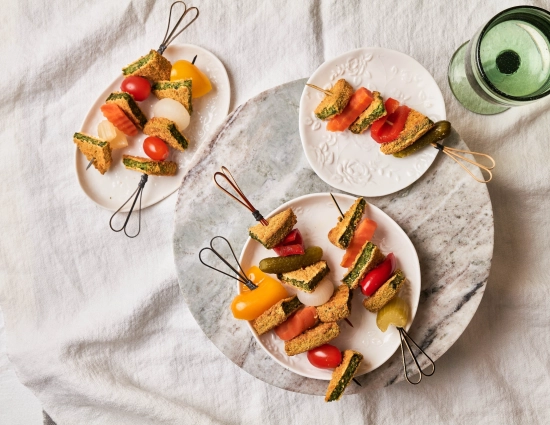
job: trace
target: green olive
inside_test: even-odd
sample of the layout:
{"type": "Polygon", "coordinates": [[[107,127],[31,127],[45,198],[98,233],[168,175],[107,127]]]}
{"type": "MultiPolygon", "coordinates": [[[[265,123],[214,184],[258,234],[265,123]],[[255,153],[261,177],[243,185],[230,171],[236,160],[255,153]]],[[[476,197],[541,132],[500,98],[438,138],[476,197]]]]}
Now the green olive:
{"type": "Polygon", "coordinates": [[[450,135],[451,130],[451,126],[450,122],[446,121],[437,121],[432,128],[411,145],[399,152],[393,154],[394,157],[402,158],[410,155],[416,152],[429,144],[437,142],[444,139],[450,135]]]}
{"type": "Polygon", "coordinates": [[[274,273],[274,274],[290,272],[313,264],[321,260],[323,253],[322,248],[314,246],[306,249],[304,254],[300,255],[292,255],[284,257],[271,257],[260,260],[259,269],[265,273],[274,273]]]}

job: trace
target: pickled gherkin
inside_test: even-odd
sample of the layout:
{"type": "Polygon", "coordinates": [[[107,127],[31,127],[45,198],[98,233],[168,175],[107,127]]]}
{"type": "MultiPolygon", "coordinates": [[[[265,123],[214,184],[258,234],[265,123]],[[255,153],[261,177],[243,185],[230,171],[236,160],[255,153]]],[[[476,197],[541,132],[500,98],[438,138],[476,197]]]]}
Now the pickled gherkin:
{"type": "Polygon", "coordinates": [[[393,156],[400,158],[406,157],[414,153],[428,145],[442,140],[450,135],[451,130],[451,126],[450,122],[446,121],[439,121],[435,123],[433,127],[415,142],[411,145],[401,151],[394,153],[393,156]]]}
{"type": "Polygon", "coordinates": [[[271,257],[260,260],[259,269],[265,273],[271,273],[276,274],[294,271],[313,264],[321,260],[323,253],[322,248],[314,246],[306,249],[305,253],[301,255],[294,255],[283,257],[271,257]]]}
{"type": "Polygon", "coordinates": [[[406,301],[396,296],[377,312],[376,322],[379,329],[384,332],[388,329],[389,325],[393,325],[396,327],[404,328],[407,323],[409,315],[409,307],[406,301]]]}

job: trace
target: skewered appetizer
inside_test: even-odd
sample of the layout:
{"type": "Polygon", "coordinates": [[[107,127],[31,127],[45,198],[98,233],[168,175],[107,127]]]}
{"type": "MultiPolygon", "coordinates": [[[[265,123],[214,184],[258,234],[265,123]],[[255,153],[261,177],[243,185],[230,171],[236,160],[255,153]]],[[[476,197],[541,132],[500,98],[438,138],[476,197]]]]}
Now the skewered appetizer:
{"type": "Polygon", "coordinates": [[[86,139],[82,137],[74,137],[74,141],[89,161],[93,161],[95,167],[102,175],[108,170],[112,162],[108,149],[121,149],[129,145],[125,136],[135,136],[141,131],[150,136],[144,140],[143,149],[151,161],[140,157],[124,158],[123,163],[126,168],[152,175],[165,176],[175,175],[178,167],[174,161],[163,166],[158,164],[168,158],[170,152],[168,145],[176,150],[183,151],[189,147],[189,141],[182,132],[188,127],[193,109],[192,98],[201,96],[210,91],[212,87],[210,81],[194,64],[187,61],[178,61],[173,65],[154,49],[122,69],[122,73],[125,77],[120,86],[121,91],[111,93],[101,107],[102,113],[114,129],[109,128],[102,122],[98,128],[99,138],[86,139]],[[149,121],[136,102],[147,100],[151,91],[160,100],[153,106],[153,116],[149,121]]]}
{"type": "Polygon", "coordinates": [[[376,91],[372,92],[363,86],[354,92],[350,85],[342,78],[334,86],[317,107],[314,112],[318,118],[324,120],[329,120],[326,127],[328,131],[343,131],[347,129],[356,134],[363,134],[370,126],[372,139],[381,144],[380,151],[387,155],[392,154],[397,157],[403,157],[409,155],[429,143],[419,143],[416,148],[399,155],[398,154],[417,142],[420,138],[434,126],[433,122],[420,112],[400,104],[396,99],[388,98],[385,103],[380,93],[376,91]]]}
{"type": "Polygon", "coordinates": [[[356,351],[350,350],[346,350],[343,354],[342,362],[334,371],[326,393],[325,400],[327,402],[337,401],[341,398],[345,389],[351,381],[363,359],[363,355],[356,351]]]}

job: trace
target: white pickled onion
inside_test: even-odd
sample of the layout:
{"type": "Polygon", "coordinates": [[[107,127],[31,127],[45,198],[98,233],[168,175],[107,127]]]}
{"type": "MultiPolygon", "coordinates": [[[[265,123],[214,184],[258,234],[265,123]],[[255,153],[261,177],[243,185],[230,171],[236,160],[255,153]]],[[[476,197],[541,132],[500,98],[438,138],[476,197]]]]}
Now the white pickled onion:
{"type": "Polygon", "coordinates": [[[153,107],[153,115],[156,117],[165,118],[170,120],[174,122],[180,131],[185,130],[188,126],[190,122],[190,116],[186,108],[182,104],[177,101],[173,99],[168,98],[164,98],[159,100],[153,107]]]}
{"type": "Polygon", "coordinates": [[[309,306],[317,306],[321,305],[325,303],[329,300],[332,295],[334,291],[334,284],[329,279],[325,277],[318,284],[313,292],[309,293],[298,291],[298,298],[304,305],[309,306]]]}

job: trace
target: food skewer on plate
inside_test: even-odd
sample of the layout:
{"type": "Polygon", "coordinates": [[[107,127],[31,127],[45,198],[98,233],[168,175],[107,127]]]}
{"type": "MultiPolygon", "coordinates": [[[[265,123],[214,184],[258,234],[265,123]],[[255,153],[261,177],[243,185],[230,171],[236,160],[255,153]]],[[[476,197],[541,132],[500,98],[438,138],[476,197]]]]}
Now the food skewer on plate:
{"type": "Polygon", "coordinates": [[[389,98],[384,102],[379,92],[371,92],[363,87],[354,92],[350,85],[343,78],[336,82],[331,90],[327,90],[312,84],[306,84],[307,86],[324,93],[325,97],[315,110],[315,115],[320,119],[328,122],[327,131],[344,131],[349,128],[352,133],[361,134],[371,127],[371,137],[377,142],[381,144],[380,151],[385,154],[400,158],[406,157],[429,145],[443,152],[457,163],[478,182],[486,183],[492,180],[492,170],[495,166],[495,160],[490,156],[483,153],[459,150],[437,143],[450,135],[450,123],[446,121],[440,121],[434,124],[431,120],[419,112],[399,103],[396,99],[389,98]],[[479,179],[460,161],[465,161],[479,168],[488,174],[489,178],[479,179]],[[459,153],[467,153],[489,159],[490,165],[485,165],[467,158],[459,153]]]}

